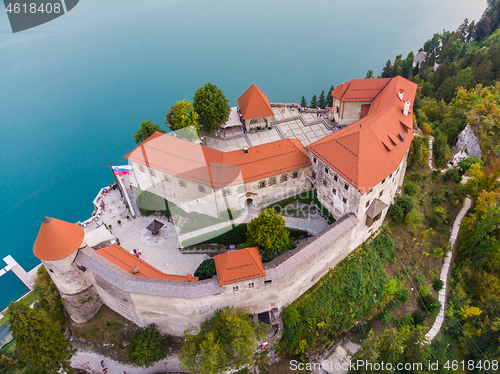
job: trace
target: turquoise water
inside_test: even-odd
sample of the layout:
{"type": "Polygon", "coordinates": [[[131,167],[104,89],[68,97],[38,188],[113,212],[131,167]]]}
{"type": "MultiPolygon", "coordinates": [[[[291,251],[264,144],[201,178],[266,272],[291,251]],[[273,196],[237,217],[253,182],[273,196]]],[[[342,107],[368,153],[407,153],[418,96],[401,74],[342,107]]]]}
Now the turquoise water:
{"type": "MultiPolygon", "coordinates": [[[[108,163],[122,164],[124,155],[134,146],[132,135],[144,119],[163,124],[170,105],[179,100],[191,98],[195,89],[208,81],[219,85],[234,106],[238,97],[254,82],[267,94],[270,102],[299,101],[303,94],[309,100],[315,94],[353,78],[364,77],[369,68],[378,74],[389,58],[417,50],[433,33],[456,28],[465,17],[478,20],[486,5],[486,0],[426,0],[411,3],[393,0],[313,1],[306,3],[294,0],[265,1],[183,0],[82,0],[71,12],[47,24],[12,35],[5,11],[0,7],[0,181],[0,266],[4,266],[2,258],[10,253],[27,271],[38,264],[31,250],[44,214],[72,222],[88,219],[92,211],[92,201],[101,187],[113,181],[108,163]]],[[[27,290],[11,273],[0,278],[0,310],[27,290]]]]}

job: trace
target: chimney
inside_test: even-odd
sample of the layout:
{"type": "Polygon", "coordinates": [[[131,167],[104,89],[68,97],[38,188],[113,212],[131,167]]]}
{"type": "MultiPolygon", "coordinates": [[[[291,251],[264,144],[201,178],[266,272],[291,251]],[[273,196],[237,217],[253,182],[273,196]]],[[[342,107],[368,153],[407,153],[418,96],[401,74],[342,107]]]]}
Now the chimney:
{"type": "Polygon", "coordinates": [[[248,155],[249,149],[248,151],[248,146],[246,146],[243,148],[245,155],[248,155]]]}
{"type": "Polygon", "coordinates": [[[403,99],[404,89],[400,89],[399,92],[398,96],[401,101],[403,101],[403,99]]]}
{"type": "Polygon", "coordinates": [[[410,101],[406,101],[404,105],[403,114],[406,116],[408,116],[410,107],[411,106],[411,102],[410,101]]]}

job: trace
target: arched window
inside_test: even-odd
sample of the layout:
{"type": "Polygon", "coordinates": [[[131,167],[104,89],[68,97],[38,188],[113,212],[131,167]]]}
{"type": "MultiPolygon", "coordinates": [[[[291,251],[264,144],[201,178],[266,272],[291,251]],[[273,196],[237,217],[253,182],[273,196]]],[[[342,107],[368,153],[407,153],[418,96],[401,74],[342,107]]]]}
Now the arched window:
{"type": "Polygon", "coordinates": [[[171,180],[170,176],[169,176],[166,174],[164,174],[164,180],[169,183],[171,182],[171,180]]]}
{"type": "Polygon", "coordinates": [[[179,179],[179,185],[184,188],[187,188],[187,184],[185,180],[181,179],[179,179]]]}
{"type": "Polygon", "coordinates": [[[266,181],[260,181],[258,185],[258,187],[259,189],[267,187],[266,186],[266,181]]]}
{"type": "Polygon", "coordinates": [[[281,182],[285,182],[289,179],[288,178],[287,174],[283,174],[282,176],[281,174],[281,182]]]}
{"type": "Polygon", "coordinates": [[[277,184],[276,183],[276,179],[277,178],[273,177],[269,179],[269,186],[277,184]]]}
{"type": "Polygon", "coordinates": [[[204,193],[206,193],[206,187],[200,184],[199,183],[198,188],[199,192],[204,193]]]}

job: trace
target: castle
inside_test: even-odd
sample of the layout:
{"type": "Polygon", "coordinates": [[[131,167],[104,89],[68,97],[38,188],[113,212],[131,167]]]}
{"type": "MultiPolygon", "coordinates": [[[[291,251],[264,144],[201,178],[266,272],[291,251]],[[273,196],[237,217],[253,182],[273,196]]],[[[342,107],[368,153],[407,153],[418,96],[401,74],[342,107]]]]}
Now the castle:
{"type": "MultiPolygon", "coordinates": [[[[131,177],[116,179],[130,215],[135,216],[135,200],[144,190],[165,199],[186,211],[217,217],[224,211],[243,212],[250,207],[261,208],[278,199],[316,188],[318,200],[336,220],[328,227],[290,251],[285,252],[270,262],[262,263],[257,249],[251,248],[216,255],[217,277],[201,281],[189,274],[192,268],[164,267],[157,260],[145,261],[132,253],[131,225],[144,217],[127,220],[118,229],[99,224],[99,213],[93,223],[75,224],[45,217],[34,247],[34,253],[41,260],[61,293],[67,311],[74,321],[83,322],[92,317],[103,304],[140,326],[155,323],[164,332],[180,336],[190,323],[198,326],[218,309],[229,305],[255,313],[279,310],[296,299],[379,228],[396,194],[403,183],[409,147],[413,137],[413,103],[417,85],[401,77],[370,79],[356,79],[338,86],[332,93],[334,99],[328,115],[338,125],[334,132],[304,146],[300,138],[286,137],[262,144],[228,151],[222,151],[156,132],[126,156],[132,169],[131,177]]],[[[255,85],[238,100],[243,123],[249,128],[258,124],[276,127],[278,122],[272,123],[272,109],[266,97],[255,85]]],[[[148,236],[145,228],[137,235],[152,247],[171,246],[171,256],[177,255],[178,240],[170,222],[158,222],[165,232],[165,243],[148,236]]]]}

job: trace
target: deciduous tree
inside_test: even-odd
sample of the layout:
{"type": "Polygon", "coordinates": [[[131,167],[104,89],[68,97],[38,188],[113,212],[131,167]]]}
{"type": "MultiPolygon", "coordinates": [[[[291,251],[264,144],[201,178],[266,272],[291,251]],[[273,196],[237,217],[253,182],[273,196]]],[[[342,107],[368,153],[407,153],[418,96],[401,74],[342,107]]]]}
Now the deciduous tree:
{"type": "Polygon", "coordinates": [[[203,129],[210,132],[217,131],[222,123],[224,123],[228,120],[230,112],[230,107],[228,103],[228,100],[221,89],[214,84],[208,82],[203,86],[197,89],[193,98],[193,103],[194,111],[199,114],[199,122],[203,129]]]}
{"type": "Polygon", "coordinates": [[[166,351],[161,348],[162,342],[164,338],[159,331],[155,324],[151,324],[146,327],[140,329],[139,333],[131,340],[129,347],[128,346],[131,361],[138,366],[143,367],[147,367],[151,366],[156,362],[162,359],[166,356],[166,351]]]}
{"type": "Polygon", "coordinates": [[[273,208],[267,208],[259,214],[257,218],[253,219],[247,226],[247,244],[250,246],[257,246],[266,253],[267,256],[274,256],[284,251],[290,244],[289,233],[285,226],[285,221],[273,208]]]}
{"type": "Polygon", "coordinates": [[[259,341],[265,337],[266,326],[254,323],[249,317],[247,312],[234,309],[230,306],[221,310],[217,310],[214,317],[204,322],[199,330],[192,326],[184,332],[185,341],[179,356],[181,367],[192,372],[203,374],[217,374],[226,371],[229,365],[233,365],[238,368],[253,361],[253,353],[259,341]]]}
{"type": "Polygon", "coordinates": [[[134,139],[136,143],[136,144],[140,144],[155,132],[158,131],[164,133],[167,131],[160,129],[159,124],[155,124],[150,121],[143,121],[140,125],[140,129],[134,135],[134,139]]]}
{"type": "Polygon", "coordinates": [[[192,141],[198,140],[201,135],[201,128],[198,121],[199,117],[198,113],[195,112],[192,104],[186,100],[182,100],[171,106],[170,111],[166,116],[166,123],[172,131],[176,131],[179,137],[192,141]]]}

